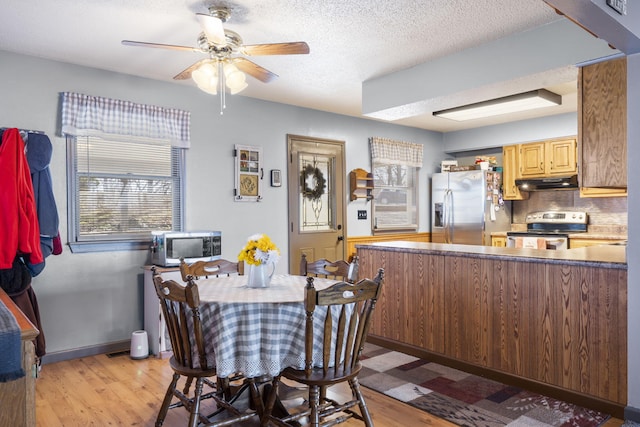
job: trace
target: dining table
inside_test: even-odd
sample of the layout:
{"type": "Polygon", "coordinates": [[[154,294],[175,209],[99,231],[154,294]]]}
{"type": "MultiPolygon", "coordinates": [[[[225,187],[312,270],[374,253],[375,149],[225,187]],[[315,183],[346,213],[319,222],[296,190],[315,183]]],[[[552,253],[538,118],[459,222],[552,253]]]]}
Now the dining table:
{"type": "MultiPolygon", "coordinates": [[[[277,376],[284,368],[291,367],[303,369],[305,365],[305,333],[306,313],[304,304],[305,288],[307,284],[307,276],[283,274],[274,274],[269,286],[264,288],[252,288],[247,286],[247,276],[237,275],[196,279],[200,297],[200,313],[204,334],[204,340],[210,362],[214,362],[219,378],[229,378],[240,371],[246,378],[260,378],[277,376]]],[[[336,280],[313,277],[314,288],[321,290],[335,284],[336,280]]],[[[322,348],[314,345],[313,357],[319,364],[322,359],[322,348]]],[[[326,307],[318,306],[316,310],[326,312],[326,307]]],[[[324,318],[323,316],[314,316],[314,322],[324,318]]],[[[313,328],[322,334],[322,328],[313,328]]],[[[314,341],[321,342],[321,335],[314,341]]]]}

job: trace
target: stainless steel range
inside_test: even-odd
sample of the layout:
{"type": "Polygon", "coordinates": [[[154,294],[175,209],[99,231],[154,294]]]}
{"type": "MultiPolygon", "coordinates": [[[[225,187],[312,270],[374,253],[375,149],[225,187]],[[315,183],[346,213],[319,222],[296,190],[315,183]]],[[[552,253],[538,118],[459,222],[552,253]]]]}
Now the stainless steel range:
{"type": "Polygon", "coordinates": [[[519,232],[507,232],[507,247],[545,249],[551,249],[555,250],[564,249],[568,249],[569,234],[578,233],[587,231],[588,216],[586,212],[580,211],[543,211],[539,212],[533,212],[526,215],[527,231],[519,232]]]}

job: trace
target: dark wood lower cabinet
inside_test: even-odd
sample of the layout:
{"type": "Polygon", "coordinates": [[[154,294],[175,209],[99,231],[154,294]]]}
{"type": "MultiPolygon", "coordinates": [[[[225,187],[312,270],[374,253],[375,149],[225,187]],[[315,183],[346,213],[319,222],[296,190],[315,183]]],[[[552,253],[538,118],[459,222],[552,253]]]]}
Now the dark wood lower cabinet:
{"type": "Polygon", "coordinates": [[[360,263],[360,277],[373,277],[378,268],[385,268],[385,283],[375,313],[370,333],[372,340],[461,368],[469,368],[517,385],[529,386],[536,390],[613,414],[620,417],[627,402],[627,267],[593,263],[561,263],[529,258],[476,256],[438,251],[406,251],[369,246],[358,248],[360,263]]]}

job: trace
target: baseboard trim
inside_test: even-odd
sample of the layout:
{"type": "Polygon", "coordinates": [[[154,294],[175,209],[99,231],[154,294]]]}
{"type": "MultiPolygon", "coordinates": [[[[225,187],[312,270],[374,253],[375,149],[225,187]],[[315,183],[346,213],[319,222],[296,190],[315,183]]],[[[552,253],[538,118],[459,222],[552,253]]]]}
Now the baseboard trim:
{"type": "Polygon", "coordinates": [[[616,418],[633,420],[632,416],[640,416],[640,410],[633,411],[621,404],[598,398],[540,382],[487,368],[481,367],[417,347],[381,337],[369,335],[367,341],[376,345],[424,359],[472,374],[477,375],[544,395],[609,414],[616,418]]]}
{"type": "Polygon", "coordinates": [[[46,354],[42,358],[42,364],[44,365],[78,358],[123,351],[130,349],[131,341],[130,340],[125,340],[85,347],[46,354]]]}
{"type": "Polygon", "coordinates": [[[636,423],[640,423],[640,408],[636,408],[629,406],[627,406],[624,411],[624,419],[627,420],[632,421],[636,423]]]}

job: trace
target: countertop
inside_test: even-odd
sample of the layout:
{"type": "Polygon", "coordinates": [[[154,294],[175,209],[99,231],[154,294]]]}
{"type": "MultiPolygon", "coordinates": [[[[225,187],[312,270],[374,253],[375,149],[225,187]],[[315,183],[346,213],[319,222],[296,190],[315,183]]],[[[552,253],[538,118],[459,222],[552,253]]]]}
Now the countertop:
{"type": "Polygon", "coordinates": [[[485,258],[496,258],[521,261],[559,264],[595,266],[605,268],[627,269],[626,246],[608,245],[599,245],[573,249],[561,250],[545,250],[522,248],[512,248],[472,245],[413,242],[403,241],[392,241],[367,244],[357,244],[356,248],[386,249],[393,251],[418,252],[427,252],[432,254],[445,255],[453,253],[462,256],[485,258]]]}
{"type": "Polygon", "coordinates": [[[22,312],[5,292],[3,289],[0,289],[0,304],[4,304],[15,317],[19,327],[21,331],[21,337],[23,341],[30,340],[34,339],[39,333],[38,329],[36,328],[22,312]]]}

